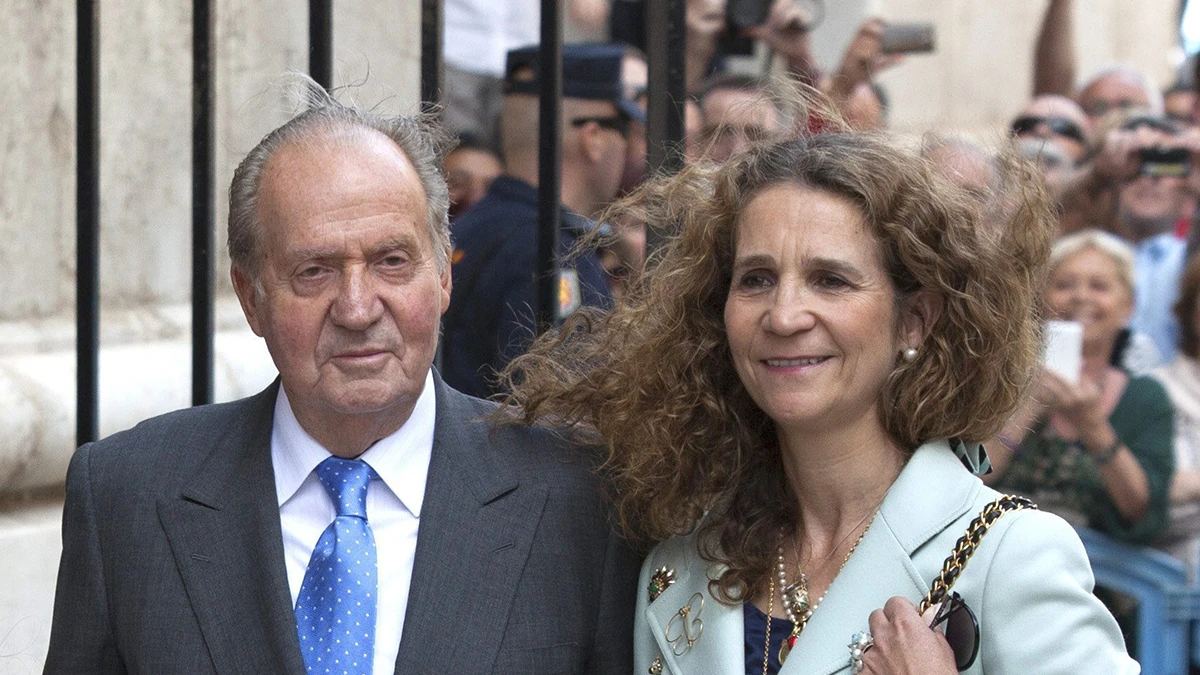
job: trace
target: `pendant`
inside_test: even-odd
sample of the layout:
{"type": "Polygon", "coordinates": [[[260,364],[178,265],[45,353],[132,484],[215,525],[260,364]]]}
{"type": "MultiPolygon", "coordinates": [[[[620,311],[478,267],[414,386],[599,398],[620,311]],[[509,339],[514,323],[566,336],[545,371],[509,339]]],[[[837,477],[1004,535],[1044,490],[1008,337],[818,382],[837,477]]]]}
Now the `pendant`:
{"type": "Polygon", "coordinates": [[[810,609],[810,598],[806,575],[801,573],[797,581],[785,587],[782,592],[782,598],[785,604],[785,607],[798,616],[801,616],[810,609]]]}
{"type": "Polygon", "coordinates": [[[781,646],[779,653],[779,661],[781,666],[790,654],[794,646],[798,636],[794,633],[787,637],[781,646]]]}

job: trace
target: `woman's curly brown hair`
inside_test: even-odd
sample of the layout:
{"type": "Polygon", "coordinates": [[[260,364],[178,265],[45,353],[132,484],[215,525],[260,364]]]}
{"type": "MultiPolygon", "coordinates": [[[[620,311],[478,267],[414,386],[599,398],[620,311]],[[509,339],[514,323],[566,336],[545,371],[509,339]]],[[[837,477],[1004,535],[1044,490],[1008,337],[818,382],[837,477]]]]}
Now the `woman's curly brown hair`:
{"type": "Polygon", "coordinates": [[[650,544],[700,528],[703,557],[727,566],[713,587],[725,601],[736,601],[765,590],[780,531],[799,527],[797,501],[786,482],[773,424],[747,395],[731,361],[723,318],[734,258],[738,213],[767,186],[789,184],[818,189],[851,200],[877,238],[900,304],[917,292],[936,294],[943,307],[913,363],[899,361],[879,395],[881,419],[888,434],[909,453],[929,439],[952,437],[979,442],[994,435],[1018,403],[1035,371],[1040,347],[1040,299],[1053,220],[1046,196],[1028,165],[1007,155],[1000,160],[997,196],[985,203],[953,184],[918,154],[885,135],[828,133],[798,138],[759,148],[723,166],[693,165],[674,176],[653,181],[620,206],[625,216],[678,229],[637,286],[608,313],[579,312],[559,330],[543,336],[505,371],[509,407],[527,423],[545,421],[566,426],[605,449],[619,522],[634,541],[650,544]]]}

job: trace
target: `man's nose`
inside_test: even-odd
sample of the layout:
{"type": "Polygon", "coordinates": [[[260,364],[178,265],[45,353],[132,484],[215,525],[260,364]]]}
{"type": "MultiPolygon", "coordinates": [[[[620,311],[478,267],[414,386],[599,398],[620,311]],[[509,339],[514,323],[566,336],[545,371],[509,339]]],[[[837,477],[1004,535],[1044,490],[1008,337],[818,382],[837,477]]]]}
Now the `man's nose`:
{"type": "Polygon", "coordinates": [[[344,273],[330,312],[331,317],[338,326],[352,330],[365,330],[379,319],[383,311],[383,303],[375,289],[375,280],[364,266],[352,266],[344,273]]]}

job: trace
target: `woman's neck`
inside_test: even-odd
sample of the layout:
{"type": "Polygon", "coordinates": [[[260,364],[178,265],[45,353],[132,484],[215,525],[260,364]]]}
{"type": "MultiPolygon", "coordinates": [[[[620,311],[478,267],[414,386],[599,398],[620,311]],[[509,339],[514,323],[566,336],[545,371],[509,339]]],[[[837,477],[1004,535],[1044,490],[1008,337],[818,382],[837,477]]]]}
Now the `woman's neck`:
{"type": "Polygon", "coordinates": [[[877,424],[863,429],[844,430],[823,434],[780,432],[780,446],[788,482],[796,498],[805,536],[816,549],[839,539],[846,530],[859,524],[877,507],[905,464],[907,457],[877,424]]]}

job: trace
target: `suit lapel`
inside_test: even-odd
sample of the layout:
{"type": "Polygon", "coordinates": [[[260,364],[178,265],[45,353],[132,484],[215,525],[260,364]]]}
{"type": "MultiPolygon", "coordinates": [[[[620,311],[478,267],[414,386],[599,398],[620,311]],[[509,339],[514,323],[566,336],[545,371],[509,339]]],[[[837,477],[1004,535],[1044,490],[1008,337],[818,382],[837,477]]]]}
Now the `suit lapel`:
{"type": "Polygon", "coordinates": [[[715,601],[708,589],[707,564],[697,558],[696,563],[677,570],[678,578],[646,610],[646,617],[667,671],[675,675],[702,673],[720,673],[732,675],[744,672],[744,624],[741,604],[727,605],[715,601]],[[688,607],[686,622],[695,642],[688,648],[684,631],[685,622],[681,610],[688,607]],[[697,619],[702,623],[702,629],[695,623],[697,619]],[[702,607],[697,597],[704,599],[702,607]]]}
{"type": "MultiPolygon", "coordinates": [[[[981,486],[943,440],[924,445],[918,449],[889,491],[871,528],[833,583],[797,642],[793,655],[784,665],[780,675],[828,675],[849,667],[849,642],[855,632],[867,630],[870,612],[880,608],[893,596],[904,596],[915,603],[925,596],[931,581],[912,562],[912,554],[971,508],[981,486]]],[[[926,572],[931,577],[936,571],[926,572]]]]}
{"type": "Polygon", "coordinates": [[[169,540],[175,560],[216,670],[220,673],[304,672],[299,646],[284,559],[280,522],[270,451],[273,409],[278,389],[278,382],[228,414],[229,429],[214,446],[191,484],[177,498],[163,499],[158,506],[159,518],[169,540]]]}
{"type": "Polygon", "coordinates": [[[435,434],[410,589],[396,672],[491,672],[507,622],[507,617],[547,499],[547,487],[515,472],[489,437],[490,423],[478,418],[487,411],[461,394],[448,388],[435,373],[437,400],[435,434]]]}

